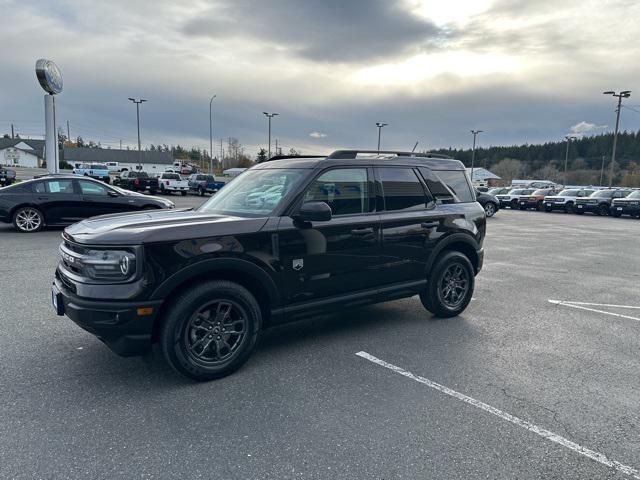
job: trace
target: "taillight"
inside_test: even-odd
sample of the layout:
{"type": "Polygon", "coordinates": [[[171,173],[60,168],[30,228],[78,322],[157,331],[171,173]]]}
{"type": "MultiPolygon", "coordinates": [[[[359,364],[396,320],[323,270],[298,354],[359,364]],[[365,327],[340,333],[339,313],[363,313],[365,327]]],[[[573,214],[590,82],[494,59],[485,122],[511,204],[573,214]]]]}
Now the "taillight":
{"type": "Polygon", "coordinates": [[[140,181],[137,177],[134,181],[134,185],[139,185],[140,181]]]}
{"type": "Polygon", "coordinates": [[[169,185],[170,184],[169,180],[166,180],[166,185],[169,185]]]}

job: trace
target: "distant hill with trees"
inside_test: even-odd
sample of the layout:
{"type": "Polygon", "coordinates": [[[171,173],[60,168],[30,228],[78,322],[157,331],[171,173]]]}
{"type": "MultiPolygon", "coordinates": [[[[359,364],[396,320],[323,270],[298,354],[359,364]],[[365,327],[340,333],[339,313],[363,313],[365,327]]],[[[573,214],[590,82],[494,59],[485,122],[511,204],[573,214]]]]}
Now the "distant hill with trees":
{"type": "MultiPolygon", "coordinates": [[[[475,166],[485,167],[509,182],[515,178],[528,178],[545,179],[562,182],[566,149],[566,141],[559,141],[540,144],[528,144],[509,146],[493,146],[476,148],[475,166]]],[[[604,156],[604,168],[603,183],[608,184],[608,174],[613,142],[613,133],[585,136],[571,140],[568,159],[567,184],[600,184],[601,170],[604,156]]],[[[640,186],[640,132],[625,132],[618,133],[614,184],[624,186],[640,186]]],[[[466,166],[471,167],[472,149],[439,149],[432,151],[449,155],[462,161],[466,166]]]]}

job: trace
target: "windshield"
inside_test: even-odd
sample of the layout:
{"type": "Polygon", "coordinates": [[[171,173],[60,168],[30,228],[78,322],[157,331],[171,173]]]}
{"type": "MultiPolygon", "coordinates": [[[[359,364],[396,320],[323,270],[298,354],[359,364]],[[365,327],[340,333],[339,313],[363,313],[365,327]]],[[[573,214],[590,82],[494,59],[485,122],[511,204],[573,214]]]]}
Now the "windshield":
{"type": "Polygon", "coordinates": [[[547,189],[539,189],[535,191],[534,190],[533,195],[546,195],[551,192],[547,189]]]}
{"type": "Polygon", "coordinates": [[[563,190],[557,195],[562,196],[577,197],[579,193],[579,190],[571,190],[567,189],[569,190],[563,190]]]}
{"type": "Polygon", "coordinates": [[[631,198],[636,199],[640,198],[640,191],[634,191],[625,198],[631,198]]]}
{"type": "Polygon", "coordinates": [[[600,190],[602,191],[597,191],[592,194],[591,197],[594,198],[612,198],[615,191],[611,190],[600,190]]]}
{"type": "Polygon", "coordinates": [[[228,184],[197,210],[203,212],[244,217],[258,217],[271,215],[280,204],[283,197],[299,182],[305,171],[298,169],[266,169],[262,170],[249,170],[243,173],[232,182],[228,184]]]}
{"type": "Polygon", "coordinates": [[[493,188],[487,191],[489,192],[486,193],[493,195],[500,194],[503,190],[503,189],[499,187],[497,188],[493,188]]]}
{"type": "Polygon", "coordinates": [[[510,193],[508,194],[513,195],[518,195],[526,192],[525,190],[521,189],[514,189],[508,192],[510,193]]]}

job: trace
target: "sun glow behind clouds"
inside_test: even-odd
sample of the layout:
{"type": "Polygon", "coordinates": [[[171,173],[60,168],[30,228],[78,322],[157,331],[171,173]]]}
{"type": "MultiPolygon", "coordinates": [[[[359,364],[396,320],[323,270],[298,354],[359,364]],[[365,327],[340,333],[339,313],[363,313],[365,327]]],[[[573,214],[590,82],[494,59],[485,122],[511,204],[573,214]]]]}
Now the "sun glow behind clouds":
{"type": "Polygon", "coordinates": [[[354,73],[351,79],[354,83],[370,85],[395,86],[415,85],[425,80],[445,74],[454,75],[460,78],[474,77],[497,73],[508,74],[517,73],[523,70],[524,66],[521,60],[517,57],[504,54],[494,53],[478,54],[461,51],[457,52],[446,52],[430,54],[421,54],[400,62],[383,64],[362,69],[354,73]]]}
{"type": "Polygon", "coordinates": [[[463,24],[473,16],[486,11],[493,2],[489,0],[411,0],[408,7],[417,15],[424,17],[439,25],[444,25],[450,23],[454,23],[463,24]]]}

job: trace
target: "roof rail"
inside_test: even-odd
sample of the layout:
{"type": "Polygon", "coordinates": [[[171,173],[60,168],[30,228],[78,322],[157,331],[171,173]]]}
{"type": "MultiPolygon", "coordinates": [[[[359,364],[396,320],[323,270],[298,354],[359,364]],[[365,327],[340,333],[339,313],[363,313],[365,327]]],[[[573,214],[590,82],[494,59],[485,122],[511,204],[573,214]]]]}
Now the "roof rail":
{"type": "Polygon", "coordinates": [[[259,163],[264,163],[270,161],[283,159],[302,158],[324,158],[327,156],[325,155],[275,155],[271,157],[270,157],[262,162],[259,163]]]}
{"type": "Polygon", "coordinates": [[[329,155],[326,159],[349,159],[356,158],[359,153],[382,155],[393,155],[401,157],[412,157],[431,158],[452,159],[452,157],[446,155],[428,152],[424,153],[419,153],[403,151],[361,150],[336,150],[329,155]]]}

